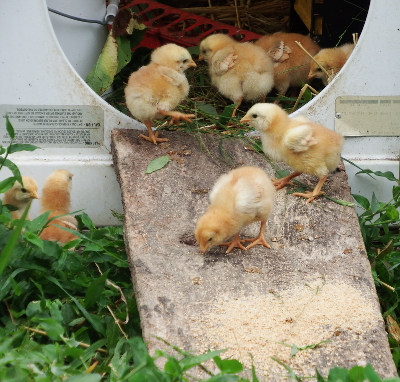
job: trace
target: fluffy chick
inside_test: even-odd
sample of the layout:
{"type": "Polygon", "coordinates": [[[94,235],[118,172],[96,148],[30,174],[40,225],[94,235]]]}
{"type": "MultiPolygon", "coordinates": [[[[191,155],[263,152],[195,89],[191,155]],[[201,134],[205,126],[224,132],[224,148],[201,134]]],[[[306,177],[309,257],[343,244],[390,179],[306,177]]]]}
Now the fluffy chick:
{"type": "MultiPolygon", "coordinates": [[[[47,211],[51,211],[49,218],[70,213],[71,201],[70,195],[72,183],[72,175],[69,171],[60,169],[55,171],[46,178],[42,191],[41,204],[41,213],[45,213],[47,211]]],[[[69,215],[55,219],[50,222],[48,227],[43,230],[40,236],[43,240],[56,241],[61,243],[65,243],[78,238],[77,236],[54,226],[54,224],[71,229],[77,230],[77,221],[73,216],[69,215]]]]}
{"type": "MultiPolygon", "coordinates": [[[[39,196],[37,192],[38,188],[36,181],[32,177],[24,176],[22,178],[23,186],[17,180],[11,189],[4,193],[4,196],[2,201],[4,205],[5,204],[11,205],[19,209],[11,211],[12,219],[19,219],[22,215],[26,208],[29,202],[33,199],[39,199],[39,196]]],[[[29,219],[28,215],[27,217],[28,221],[29,219]]]]}
{"type": "Polygon", "coordinates": [[[226,253],[229,253],[233,248],[237,247],[245,250],[259,244],[264,246],[270,248],[264,237],[264,232],[267,220],[272,208],[275,194],[275,190],[271,181],[267,175],[262,169],[255,167],[241,167],[221,176],[216,182],[210,194],[210,205],[206,213],[199,218],[195,230],[195,237],[200,246],[201,254],[216,245],[221,245],[228,246],[226,253]],[[255,221],[260,221],[261,225],[259,235],[253,239],[240,240],[239,234],[242,228],[255,221]],[[252,242],[245,248],[241,243],[245,241],[252,242]],[[233,236],[234,236],[231,242],[223,242],[233,236]]]}
{"type": "Polygon", "coordinates": [[[305,49],[313,56],[319,52],[320,48],[310,37],[295,33],[288,33],[279,32],[264,36],[255,42],[255,45],[259,46],[264,49],[274,62],[274,86],[278,94],[285,95],[289,87],[301,87],[303,82],[306,82],[310,67],[311,59],[298,45],[295,41],[300,42],[305,49]]]}
{"type": "Polygon", "coordinates": [[[184,71],[190,67],[195,67],[196,65],[192,59],[190,54],[186,49],[172,43],[161,46],[152,52],[150,64],[141,68],[130,75],[125,91],[126,104],[131,113],[135,118],[144,123],[150,136],[140,135],[143,138],[155,144],[158,142],[169,141],[165,138],[158,138],[158,132],[154,133],[152,129],[152,123],[154,119],[169,116],[171,117],[170,124],[174,123],[178,124],[180,119],[191,122],[190,118],[195,116],[192,114],[185,114],[172,110],[188,95],[189,89],[189,85],[186,77],[184,71]]]}
{"type": "Polygon", "coordinates": [[[354,49],[355,45],[350,43],[334,48],[329,48],[320,50],[314,57],[315,60],[319,62],[322,67],[329,73],[329,78],[323,70],[313,61],[311,61],[309,74],[308,77],[309,79],[314,78],[320,78],[325,86],[332,80],[340,70],[346,62],[354,49]]]}
{"type": "Polygon", "coordinates": [[[312,122],[304,117],[290,118],[285,111],[275,104],[259,104],[253,105],[242,119],[241,123],[247,123],[260,132],[264,153],[277,161],[283,161],[296,171],[281,179],[272,181],[278,190],[290,183],[291,179],[303,173],[317,176],[319,180],[313,192],[299,193],[292,194],[308,198],[307,204],[323,193],[321,189],[329,173],[335,170],[339,163],[343,142],[343,137],[337,133],[321,125],[312,122]]]}
{"type": "Polygon", "coordinates": [[[263,49],[249,42],[241,43],[236,41],[228,35],[220,34],[215,34],[207,37],[200,43],[200,60],[205,60],[208,64],[212,84],[226,97],[230,99],[237,104],[233,112],[232,116],[236,116],[236,111],[243,100],[255,101],[261,99],[265,101],[266,94],[272,89],[274,81],[273,66],[272,60],[263,49]]]}

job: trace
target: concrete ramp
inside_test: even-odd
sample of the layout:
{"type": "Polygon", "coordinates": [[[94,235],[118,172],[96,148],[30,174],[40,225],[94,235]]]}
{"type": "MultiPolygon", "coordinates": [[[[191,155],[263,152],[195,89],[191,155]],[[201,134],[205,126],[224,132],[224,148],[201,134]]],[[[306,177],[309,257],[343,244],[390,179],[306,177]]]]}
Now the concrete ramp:
{"type": "MultiPolygon", "coordinates": [[[[239,165],[254,165],[264,168],[271,177],[275,173],[262,156],[246,148],[241,139],[225,139],[207,134],[191,135],[181,132],[163,132],[161,136],[170,138],[170,143],[155,146],[139,138],[140,130],[113,130],[112,140],[115,169],[120,183],[125,214],[125,236],[144,337],[150,352],[167,347],[153,336],[158,336],[183,349],[197,354],[209,350],[228,348],[222,357],[234,357],[251,368],[251,352],[259,380],[286,381],[287,371],[270,357],[276,357],[288,365],[300,376],[314,376],[316,368],[325,376],[332,366],[349,367],[370,363],[383,378],[396,375],[365,250],[354,209],[322,198],[306,206],[305,199],[293,196],[284,189],[277,192],[275,207],[267,226],[266,237],[272,249],[257,246],[247,251],[233,250],[229,255],[225,254],[226,247],[218,247],[201,256],[193,234],[197,219],[208,207],[208,193],[218,176],[239,165]],[[151,174],[144,174],[148,163],[155,158],[169,154],[173,158],[166,167],[151,174]],[[319,344],[291,354],[294,344],[299,348],[319,344]]],[[[331,198],[352,201],[345,171],[339,171],[330,175],[324,189],[331,198]]],[[[260,224],[253,224],[241,233],[245,237],[256,236],[260,224]]],[[[317,178],[302,176],[298,179],[314,187],[317,178]]]]}

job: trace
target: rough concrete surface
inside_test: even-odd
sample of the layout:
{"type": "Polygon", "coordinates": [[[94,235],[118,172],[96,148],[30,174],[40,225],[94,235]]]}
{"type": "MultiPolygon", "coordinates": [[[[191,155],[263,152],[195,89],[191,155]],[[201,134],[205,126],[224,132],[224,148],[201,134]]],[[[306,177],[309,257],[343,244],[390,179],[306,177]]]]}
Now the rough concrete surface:
{"type": "MultiPolygon", "coordinates": [[[[212,349],[229,349],[221,356],[238,358],[247,368],[251,367],[250,352],[260,380],[279,381],[287,378],[287,371],[270,357],[274,356],[288,365],[300,376],[314,376],[316,368],[325,376],[332,366],[348,367],[370,363],[382,377],[396,376],[369,264],[354,209],[322,197],[306,206],[305,199],[291,195],[284,189],[277,192],[274,209],[267,226],[266,237],[272,249],[257,246],[247,251],[236,249],[225,255],[226,247],[217,247],[201,255],[193,234],[197,219],[208,208],[208,192],[220,175],[240,165],[253,165],[261,167],[272,177],[275,172],[262,155],[247,149],[241,139],[227,139],[205,134],[193,136],[182,132],[162,132],[162,136],[170,139],[170,143],[154,145],[138,137],[140,130],[113,130],[112,137],[114,164],[121,188],[125,215],[125,237],[144,338],[151,353],[166,346],[157,336],[182,349],[197,354],[212,349]],[[144,174],[150,160],[168,153],[172,159],[165,168],[150,174],[144,174]],[[313,345],[290,356],[293,346],[302,347],[313,345]]],[[[323,190],[333,198],[352,201],[345,171],[338,170],[329,176],[323,190]]],[[[252,237],[258,233],[260,223],[254,223],[242,231],[242,237],[252,237]]],[[[314,177],[301,175],[298,179],[313,188],[318,180],[314,177]]]]}

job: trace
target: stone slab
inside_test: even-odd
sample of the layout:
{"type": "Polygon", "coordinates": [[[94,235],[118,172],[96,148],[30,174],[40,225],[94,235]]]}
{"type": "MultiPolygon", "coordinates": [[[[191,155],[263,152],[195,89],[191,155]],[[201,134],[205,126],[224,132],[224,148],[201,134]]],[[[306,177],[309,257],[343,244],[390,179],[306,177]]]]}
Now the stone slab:
{"type": "MultiPolygon", "coordinates": [[[[217,247],[201,255],[193,234],[197,219],[208,208],[208,192],[221,174],[241,165],[261,166],[271,176],[275,175],[273,169],[264,156],[248,149],[241,139],[221,139],[221,135],[199,134],[190,135],[183,132],[163,132],[162,136],[170,139],[169,143],[155,146],[139,138],[140,130],[112,131],[113,158],[122,193],[125,218],[125,239],[129,255],[133,282],[140,314],[143,336],[151,353],[166,346],[157,336],[182,349],[198,354],[209,349],[228,349],[222,356],[237,358],[250,368],[252,354],[258,375],[272,381],[286,380],[287,372],[272,356],[287,364],[300,376],[314,376],[316,368],[325,376],[332,366],[348,367],[370,363],[382,377],[396,376],[396,370],[391,356],[377,297],[355,210],[322,197],[307,206],[304,199],[290,195],[286,189],[278,191],[273,212],[268,222],[266,237],[272,249],[257,246],[247,251],[234,250],[225,255],[225,247],[217,247]],[[164,169],[145,175],[147,164],[155,158],[170,154],[172,159],[164,169]],[[290,356],[293,346],[302,347],[318,344],[290,356]]],[[[330,175],[324,187],[328,196],[352,202],[346,173],[340,169],[330,175]]],[[[259,224],[255,223],[243,230],[243,237],[258,234],[259,224]]],[[[299,179],[313,188],[317,181],[314,177],[301,175],[299,179]]]]}

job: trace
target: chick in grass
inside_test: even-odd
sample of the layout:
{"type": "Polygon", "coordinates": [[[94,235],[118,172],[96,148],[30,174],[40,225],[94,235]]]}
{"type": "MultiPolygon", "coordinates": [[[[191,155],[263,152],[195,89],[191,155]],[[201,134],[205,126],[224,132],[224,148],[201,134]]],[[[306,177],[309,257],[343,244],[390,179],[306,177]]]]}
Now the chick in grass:
{"type": "MultiPolygon", "coordinates": [[[[36,181],[32,177],[24,176],[22,178],[23,186],[17,180],[11,189],[5,192],[2,202],[3,204],[7,204],[13,206],[17,208],[17,210],[11,211],[12,219],[20,219],[22,215],[31,200],[40,198],[37,192],[38,188],[36,181]]],[[[29,219],[28,215],[27,217],[28,221],[29,219]]]]}
{"type": "MultiPolygon", "coordinates": [[[[50,211],[49,218],[67,214],[71,212],[71,199],[70,195],[72,184],[72,175],[69,171],[60,169],[55,171],[46,178],[42,191],[41,204],[41,214],[50,211]]],[[[40,236],[43,240],[56,241],[60,243],[66,243],[79,237],[69,232],[63,230],[55,226],[54,224],[74,230],[77,230],[77,221],[73,216],[67,215],[55,219],[50,222],[48,227],[43,230],[40,236]]]]}
{"type": "Polygon", "coordinates": [[[205,38],[200,45],[200,53],[199,60],[205,60],[208,64],[212,84],[218,89],[221,94],[230,99],[237,104],[234,109],[232,116],[234,117],[238,108],[243,100],[253,101],[264,100],[267,94],[272,89],[274,82],[274,70],[272,60],[263,49],[249,42],[241,43],[236,41],[230,36],[223,34],[214,34],[205,38]]]}
{"type": "Polygon", "coordinates": [[[205,253],[209,249],[217,245],[228,246],[226,254],[236,247],[245,250],[257,245],[262,245],[268,248],[271,248],[265,239],[264,233],[268,217],[272,210],[275,193],[275,189],[267,174],[261,169],[257,167],[248,166],[235,169],[226,174],[222,175],[216,182],[210,194],[210,205],[206,213],[199,218],[195,230],[195,236],[200,247],[201,253],[205,253]],[[241,240],[239,236],[240,231],[246,226],[255,221],[261,221],[260,231],[257,237],[250,239],[241,240]],[[241,243],[246,241],[252,243],[245,248],[241,243]],[[225,241],[233,236],[232,241],[226,242],[225,241]]]}
{"type": "Polygon", "coordinates": [[[291,179],[303,173],[319,177],[319,181],[312,192],[294,193],[293,195],[300,196],[308,199],[307,204],[323,193],[321,189],[327,178],[329,173],[336,169],[340,161],[340,156],[343,145],[343,136],[321,125],[312,122],[304,117],[290,118],[286,112],[277,105],[273,104],[260,103],[252,106],[241,120],[242,123],[247,123],[260,132],[263,149],[264,153],[277,161],[283,161],[294,169],[294,172],[278,180],[273,180],[277,190],[290,183],[291,179]]]}
{"type": "Polygon", "coordinates": [[[178,124],[180,119],[190,122],[194,114],[185,114],[172,110],[188,95],[189,89],[189,85],[186,77],[184,71],[191,67],[197,66],[192,59],[190,54],[186,49],[174,44],[166,44],[156,49],[152,52],[150,64],[142,67],[138,70],[130,75],[127,86],[125,88],[125,96],[128,109],[135,118],[144,123],[148,131],[149,136],[141,135],[139,136],[153,143],[169,141],[167,138],[158,138],[158,132],[154,133],[152,129],[153,119],[171,116],[170,124],[174,123],[178,124]]]}
{"type": "Polygon", "coordinates": [[[325,72],[313,61],[311,61],[308,79],[316,78],[320,78],[325,86],[334,78],[344,65],[347,61],[349,57],[354,49],[355,45],[350,43],[343,45],[339,47],[322,49],[313,58],[329,73],[329,78],[325,72]]]}
{"type": "Polygon", "coordinates": [[[263,48],[272,59],[274,63],[274,87],[279,95],[285,95],[290,87],[301,87],[307,80],[312,59],[297,45],[296,41],[300,42],[305,49],[312,55],[316,54],[320,51],[320,47],[309,37],[302,34],[277,32],[276,33],[264,36],[257,40],[254,44],[263,48]]]}

